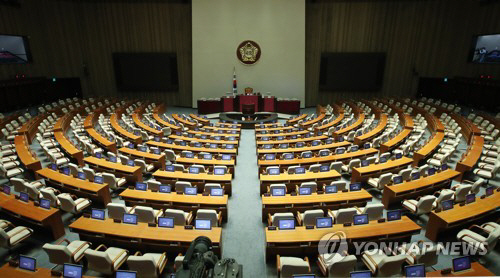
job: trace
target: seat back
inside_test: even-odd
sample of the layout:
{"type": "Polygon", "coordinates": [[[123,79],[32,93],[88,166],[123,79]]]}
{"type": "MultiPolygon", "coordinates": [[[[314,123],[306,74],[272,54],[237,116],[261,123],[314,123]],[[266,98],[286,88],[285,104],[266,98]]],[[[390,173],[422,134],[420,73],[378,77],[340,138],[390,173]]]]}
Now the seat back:
{"type": "Polygon", "coordinates": [[[147,180],[148,189],[152,190],[159,191],[159,188],[161,184],[159,181],[153,180],[149,180],[148,182],[147,180]]]}
{"type": "Polygon", "coordinates": [[[428,246],[422,250],[419,250],[421,254],[416,254],[416,264],[425,264],[426,267],[431,266],[437,264],[438,260],[437,247],[438,246],[434,245],[433,246],[429,248],[428,246]]]}
{"type": "Polygon", "coordinates": [[[382,174],[379,179],[378,186],[379,189],[383,189],[384,187],[384,185],[388,184],[391,180],[391,178],[393,174],[391,173],[384,173],[386,174],[382,174]]]}
{"type": "Polygon", "coordinates": [[[57,207],[58,205],[58,201],[57,197],[52,189],[44,188],[43,187],[40,191],[41,195],[42,193],[43,198],[47,199],[50,201],[50,205],[53,207],[57,207]]]}
{"type": "Polygon", "coordinates": [[[132,271],[136,271],[137,273],[137,277],[157,277],[156,264],[153,256],[146,254],[142,256],[129,256],[127,259],[127,264],[130,270],[132,271]]]}
{"type": "Polygon", "coordinates": [[[204,186],[204,190],[205,192],[209,192],[210,194],[211,189],[214,188],[221,188],[221,184],[213,183],[206,183],[204,186]]]}
{"type": "Polygon", "coordinates": [[[184,192],[184,191],[186,187],[190,187],[192,186],[190,182],[181,181],[177,181],[175,184],[175,191],[178,192],[184,192]]]}
{"type": "Polygon", "coordinates": [[[302,219],[304,227],[305,226],[315,226],[316,224],[316,218],[325,216],[323,210],[319,209],[315,209],[317,210],[308,210],[303,213],[303,219],[302,219]]]}
{"type": "Polygon", "coordinates": [[[112,219],[121,220],[123,220],[123,217],[126,212],[127,214],[127,209],[125,205],[126,204],[116,203],[108,203],[107,205],[108,217],[112,219]]]}
{"type": "Polygon", "coordinates": [[[357,211],[355,208],[344,208],[338,210],[334,220],[336,224],[352,223],[353,219],[353,216],[356,215],[357,211]]]}
{"type": "Polygon", "coordinates": [[[218,225],[218,216],[216,211],[215,210],[207,209],[198,209],[196,214],[196,218],[199,219],[210,219],[211,221],[211,226],[213,227],[217,227],[218,225]]]}
{"type": "Polygon", "coordinates": [[[402,270],[402,264],[404,263],[405,259],[405,255],[396,255],[394,256],[387,256],[382,259],[378,265],[378,276],[386,277],[393,276],[400,274],[402,270]]]}
{"type": "Polygon", "coordinates": [[[164,217],[170,217],[174,218],[174,225],[180,225],[182,226],[186,224],[186,218],[184,212],[184,211],[176,209],[166,209],[164,213],[164,217]]]}
{"type": "Polygon", "coordinates": [[[341,191],[347,189],[348,189],[347,184],[347,182],[343,181],[334,181],[329,184],[331,185],[336,185],[337,187],[337,191],[341,191]]]}
{"type": "Polygon", "coordinates": [[[421,197],[417,204],[417,208],[416,212],[418,215],[423,214],[429,213],[432,210],[434,201],[436,200],[436,197],[435,197],[431,195],[427,195],[429,196],[425,196],[421,197]]]}
{"type": "Polygon", "coordinates": [[[34,200],[38,200],[39,198],[40,193],[39,189],[35,186],[29,183],[25,183],[26,192],[27,192],[30,198],[34,200]]]}
{"type": "Polygon", "coordinates": [[[279,221],[279,220],[286,219],[294,219],[294,217],[293,213],[289,212],[286,212],[282,213],[276,213],[272,215],[272,225],[278,227],[279,221]]]}
{"type": "Polygon", "coordinates": [[[138,221],[141,222],[150,223],[154,223],[156,222],[156,218],[154,210],[150,207],[140,206],[136,206],[135,209],[135,214],[139,215],[138,216],[138,221]]]}
{"type": "Polygon", "coordinates": [[[354,270],[355,266],[356,266],[357,260],[356,256],[352,255],[348,255],[344,257],[339,261],[332,264],[329,269],[329,277],[349,277],[351,272],[354,270]]]}
{"type": "Polygon", "coordinates": [[[108,184],[109,188],[111,189],[115,189],[117,188],[117,184],[116,179],[114,175],[109,173],[104,173],[103,171],[102,175],[104,184],[105,183],[108,184]]]}
{"type": "Polygon", "coordinates": [[[332,170],[332,169],[338,172],[339,173],[341,172],[341,168],[343,165],[343,163],[341,162],[332,162],[330,165],[330,170],[332,170]]]}
{"type": "Polygon", "coordinates": [[[84,253],[88,263],[88,269],[105,274],[110,275],[114,272],[113,271],[112,261],[107,253],[102,251],[96,251],[91,249],[87,249],[84,253]]]}
{"type": "Polygon", "coordinates": [[[281,277],[291,277],[295,274],[304,274],[309,273],[309,266],[307,262],[300,258],[290,257],[281,257],[280,260],[281,264],[280,267],[281,277]]]}
{"type": "Polygon", "coordinates": [[[412,169],[404,169],[402,170],[397,174],[401,175],[404,181],[410,179],[410,175],[412,171],[412,169]]]}
{"type": "Polygon", "coordinates": [[[456,188],[455,193],[455,202],[461,202],[465,201],[465,198],[468,193],[469,195],[470,190],[472,189],[472,185],[470,184],[461,184],[456,188]]]}
{"type": "Polygon", "coordinates": [[[10,248],[10,237],[4,229],[0,229],[0,245],[1,247],[10,248]]]}
{"type": "Polygon", "coordinates": [[[95,173],[93,169],[86,167],[84,167],[83,170],[87,179],[92,182],[94,181],[94,179],[95,173]]]}
{"type": "Polygon", "coordinates": [[[369,220],[377,220],[383,218],[384,205],[382,204],[369,204],[363,209],[363,213],[364,213],[368,214],[369,220]]]}
{"type": "Polygon", "coordinates": [[[64,193],[57,196],[60,202],[60,208],[64,211],[74,213],[72,212],[76,212],[76,205],[74,201],[70,195],[66,193],[64,193]]]}
{"type": "Polygon", "coordinates": [[[47,254],[49,258],[49,262],[53,264],[60,265],[61,265],[65,263],[72,263],[71,253],[67,247],[63,245],[60,245],[47,243],[45,244],[44,244],[42,248],[47,254]]]}
{"type": "Polygon", "coordinates": [[[137,166],[140,166],[141,170],[143,173],[147,173],[147,170],[145,161],[140,159],[135,159],[134,162],[137,166]]]}
{"type": "Polygon", "coordinates": [[[11,178],[10,181],[13,186],[14,186],[14,190],[18,192],[24,192],[26,191],[25,182],[24,180],[17,178],[11,178]]]}

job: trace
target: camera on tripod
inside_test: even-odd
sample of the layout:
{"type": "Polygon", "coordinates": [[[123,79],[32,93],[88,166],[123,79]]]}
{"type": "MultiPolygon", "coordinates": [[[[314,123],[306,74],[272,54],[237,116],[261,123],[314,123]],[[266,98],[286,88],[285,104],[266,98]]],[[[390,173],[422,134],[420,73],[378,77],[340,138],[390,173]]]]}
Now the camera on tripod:
{"type": "Polygon", "coordinates": [[[182,264],[182,268],[177,271],[175,275],[176,278],[242,278],[242,265],[238,264],[234,259],[227,258],[219,260],[212,250],[213,249],[211,240],[204,236],[199,236],[192,242],[185,255],[182,264]]]}

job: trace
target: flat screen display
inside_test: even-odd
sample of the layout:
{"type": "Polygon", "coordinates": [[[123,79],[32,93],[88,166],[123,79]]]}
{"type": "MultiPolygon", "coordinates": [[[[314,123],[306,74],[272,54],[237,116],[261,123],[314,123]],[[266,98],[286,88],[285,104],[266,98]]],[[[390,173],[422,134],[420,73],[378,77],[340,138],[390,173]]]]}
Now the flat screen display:
{"type": "Polygon", "coordinates": [[[41,198],[39,203],[40,207],[46,209],[50,209],[50,200],[42,198],[41,198]]]}
{"type": "Polygon", "coordinates": [[[69,264],[64,264],[63,267],[63,277],[66,278],[81,278],[82,276],[83,270],[83,266],[79,265],[69,264]]]}
{"type": "Polygon", "coordinates": [[[136,190],[145,191],[147,190],[147,184],[145,183],[140,182],[136,182],[136,190]]]}
{"type": "Polygon", "coordinates": [[[319,228],[331,228],[332,226],[332,218],[330,217],[320,217],[316,218],[316,227],[319,228]]]}
{"type": "Polygon", "coordinates": [[[359,225],[368,224],[368,214],[361,214],[357,215],[354,215],[353,218],[353,224],[355,225],[359,225]]]}
{"type": "Polygon", "coordinates": [[[278,223],[278,226],[280,230],[288,230],[295,229],[295,220],[293,219],[280,219],[278,223]]]}
{"type": "Polygon", "coordinates": [[[185,187],[184,190],[184,194],[189,195],[197,195],[197,188],[195,187],[185,187]]]}
{"type": "Polygon", "coordinates": [[[36,259],[34,258],[22,255],[20,255],[19,258],[19,268],[30,271],[36,271],[36,259]]]}
{"type": "Polygon", "coordinates": [[[225,168],[214,168],[214,174],[217,175],[225,175],[225,168]]]}
{"type": "Polygon", "coordinates": [[[121,270],[116,272],[116,278],[135,278],[137,277],[137,273],[134,271],[127,271],[121,270]]]}
{"type": "Polygon", "coordinates": [[[170,217],[159,217],[158,220],[158,227],[171,228],[175,227],[174,226],[174,218],[170,217]]]}
{"type": "Polygon", "coordinates": [[[127,224],[131,224],[136,225],[138,220],[138,216],[135,214],[131,214],[125,213],[123,219],[123,223],[127,224]]]}
{"type": "Polygon", "coordinates": [[[159,188],[159,192],[162,193],[170,193],[171,191],[171,186],[169,185],[160,185],[159,188]]]}
{"type": "Polygon", "coordinates": [[[9,35],[0,35],[0,64],[23,64],[31,62],[32,60],[30,49],[27,37],[23,36],[9,35]]]}
{"type": "Polygon", "coordinates": [[[281,188],[272,188],[271,192],[272,196],[285,196],[285,189],[281,188]]]}
{"type": "Polygon", "coordinates": [[[29,197],[28,193],[22,192],[20,192],[19,195],[19,199],[24,202],[29,202],[29,197]]]}
{"type": "Polygon", "coordinates": [[[500,34],[488,34],[486,35],[479,35],[474,37],[472,44],[471,52],[469,56],[469,61],[480,64],[487,63],[500,63],[500,34]]]}
{"type": "Polygon", "coordinates": [[[454,258],[452,261],[453,267],[453,271],[456,272],[467,270],[471,268],[471,264],[470,257],[468,256],[463,256],[465,257],[454,258]]]}
{"type": "Polygon", "coordinates": [[[91,218],[94,219],[100,220],[104,220],[105,216],[105,211],[100,209],[92,209],[91,214],[91,218]]]}
{"type": "Polygon", "coordinates": [[[299,190],[299,195],[311,195],[311,188],[309,187],[300,187],[299,190]]]}
{"type": "Polygon", "coordinates": [[[204,230],[211,230],[211,220],[209,219],[196,219],[195,222],[195,229],[204,230]]]}
{"type": "Polygon", "coordinates": [[[400,220],[402,215],[402,214],[401,210],[392,210],[387,212],[387,221],[393,221],[400,220]]]}
{"type": "Polygon", "coordinates": [[[425,265],[423,264],[418,264],[416,265],[411,265],[405,266],[405,277],[426,277],[425,265]]]}
{"type": "Polygon", "coordinates": [[[366,271],[358,271],[350,272],[350,277],[353,278],[367,278],[372,277],[371,272],[370,270],[366,271]]]}
{"type": "Polygon", "coordinates": [[[224,194],[224,190],[221,188],[211,188],[210,191],[210,195],[213,196],[223,196],[224,194]]]}
{"type": "Polygon", "coordinates": [[[176,53],[113,53],[113,60],[116,84],[118,91],[177,91],[179,87],[177,65],[177,57],[176,53]]]}
{"type": "Polygon", "coordinates": [[[329,185],[325,186],[325,193],[337,193],[337,186],[335,185],[329,185]]]}
{"type": "Polygon", "coordinates": [[[377,91],[381,89],[383,81],[386,56],[386,53],[322,53],[320,64],[319,91],[377,91]]]}

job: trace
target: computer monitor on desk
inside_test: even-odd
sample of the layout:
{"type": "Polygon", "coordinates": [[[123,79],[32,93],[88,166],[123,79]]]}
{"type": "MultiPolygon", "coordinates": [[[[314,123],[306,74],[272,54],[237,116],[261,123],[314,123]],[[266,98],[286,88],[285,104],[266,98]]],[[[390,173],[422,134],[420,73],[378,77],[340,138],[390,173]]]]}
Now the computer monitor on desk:
{"type": "Polygon", "coordinates": [[[316,219],[316,228],[331,228],[333,224],[332,218],[330,217],[319,217],[317,218],[316,219]]]}
{"type": "Polygon", "coordinates": [[[134,271],[129,271],[121,270],[116,272],[116,278],[135,278],[137,277],[137,273],[134,271]]]}
{"type": "Polygon", "coordinates": [[[195,229],[200,230],[211,230],[211,220],[209,219],[195,219],[195,229]]]}
{"type": "Polygon", "coordinates": [[[128,224],[137,225],[138,219],[138,215],[136,214],[131,214],[125,213],[123,217],[123,223],[128,224]]]}
{"type": "Polygon", "coordinates": [[[174,228],[174,218],[170,217],[159,217],[158,220],[158,227],[167,228],[174,228]]]}
{"type": "Polygon", "coordinates": [[[80,265],[70,264],[65,263],[63,266],[63,277],[66,278],[81,278],[83,273],[83,266],[80,265]]]}
{"type": "Polygon", "coordinates": [[[356,225],[362,225],[367,224],[369,223],[368,218],[368,214],[358,214],[353,216],[353,224],[356,225]]]}
{"type": "Polygon", "coordinates": [[[372,277],[370,269],[366,271],[356,271],[350,272],[350,277],[353,278],[367,278],[372,277]]]}
{"type": "Polygon", "coordinates": [[[293,219],[280,219],[278,222],[278,226],[280,230],[291,230],[295,229],[295,220],[293,219]]]}
{"type": "Polygon", "coordinates": [[[405,266],[405,277],[426,277],[425,265],[423,264],[417,264],[415,265],[411,265],[405,266]]]}
{"type": "Polygon", "coordinates": [[[462,256],[464,257],[455,258],[452,260],[453,266],[453,272],[458,272],[467,270],[471,269],[471,261],[469,256],[462,256]]]}
{"type": "Polygon", "coordinates": [[[392,210],[387,212],[387,221],[393,221],[400,220],[402,216],[402,211],[400,210],[392,210]]]}
{"type": "Polygon", "coordinates": [[[272,196],[285,196],[285,189],[283,188],[272,188],[271,193],[272,196]]]}
{"type": "Polygon", "coordinates": [[[159,192],[162,193],[170,193],[171,191],[171,186],[169,185],[160,185],[159,188],[159,192]]]}
{"type": "Polygon", "coordinates": [[[34,258],[22,255],[20,255],[19,258],[19,268],[25,270],[32,271],[32,272],[36,271],[36,259],[34,258]]]}
{"type": "Polygon", "coordinates": [[[105,219],[105,211],[101,209],[92,209],[91,213],[91,217],[92,219],[103,220],[105,219]]]}

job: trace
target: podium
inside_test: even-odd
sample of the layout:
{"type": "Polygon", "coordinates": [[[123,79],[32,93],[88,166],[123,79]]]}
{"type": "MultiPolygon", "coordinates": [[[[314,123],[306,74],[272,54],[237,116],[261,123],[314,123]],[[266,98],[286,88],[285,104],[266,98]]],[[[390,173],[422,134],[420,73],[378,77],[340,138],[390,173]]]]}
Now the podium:
{"type": "Polygon", "coordinates": [[[234,111],[235,106],[234,101],[235,103],[235,97],[232,96],[222,97],[223,105],[223,112],[229,112],[234,111]]]}
{"type": "Polygon", "coordinates": [[[243,110],[243,104],[251,104],[255,105],[255,112],[258,112],[259,110],[259,96],[254,94],[250,94],[248,95],[240,95],[238,96],[239,100],[239,111],[242,112],[243,110]]]}
{"type": "Polygon", "coordinates": [[[276,98],[273,96],[263,97],[263,111],[266,112],[275,112],[275,106],[276,98]]]}

